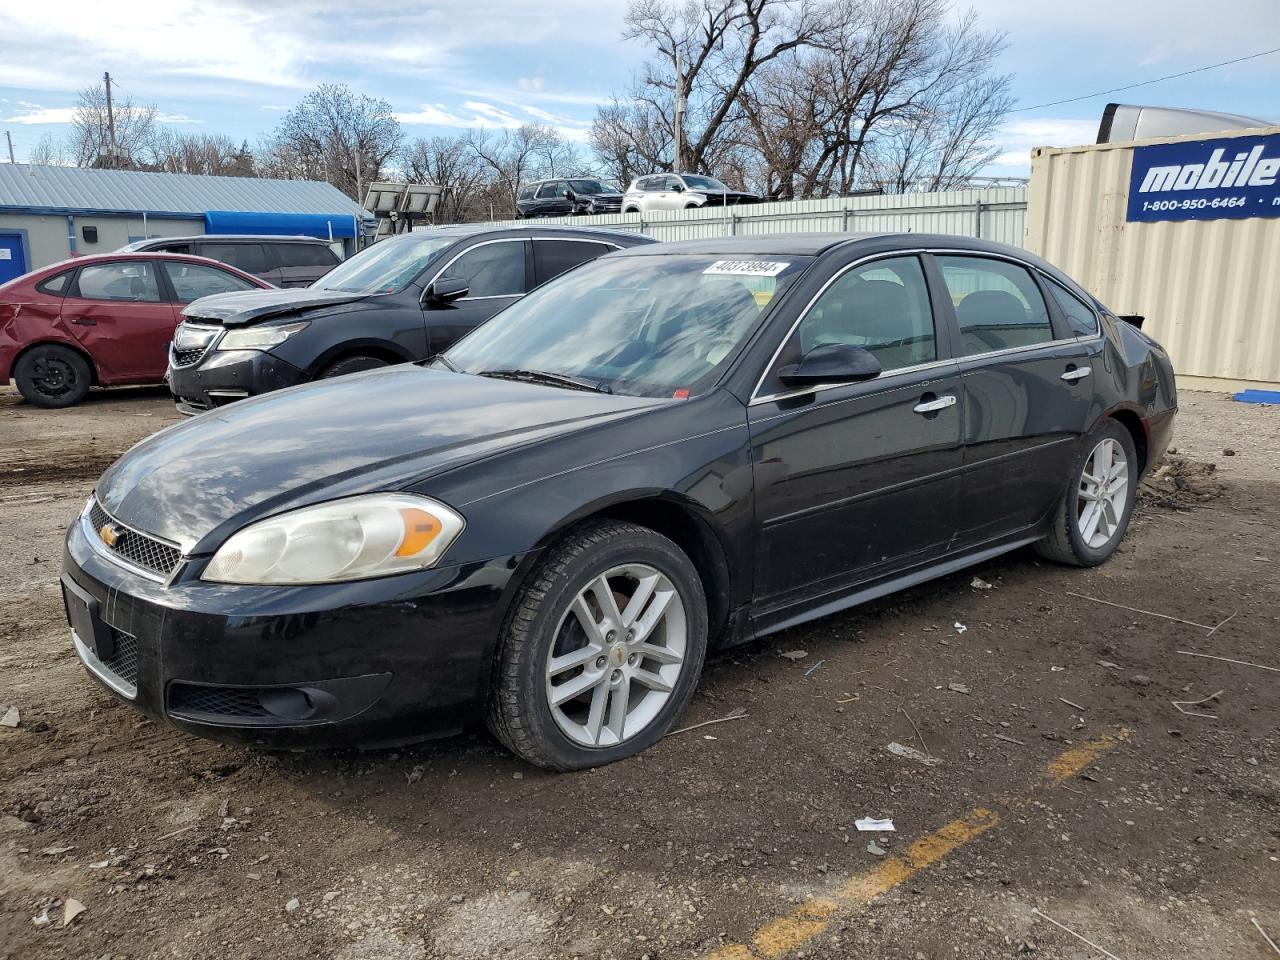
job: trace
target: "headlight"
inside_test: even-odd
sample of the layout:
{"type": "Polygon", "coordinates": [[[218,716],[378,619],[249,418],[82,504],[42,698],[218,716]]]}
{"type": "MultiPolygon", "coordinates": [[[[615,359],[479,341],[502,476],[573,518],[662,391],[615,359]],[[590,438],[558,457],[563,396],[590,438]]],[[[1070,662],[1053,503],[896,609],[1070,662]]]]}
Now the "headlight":
{"type": "Polygon", "coordinates": [[[228,331],[215,348],[220,351],[242,350],[246,349],[265,350],[278,345],[294,334],[308,327],[307,320],[288,324],[260,326],[228,331]]]}
{"type": "Polygon", "coordinates": [[[435,564],[464,528],[464,519],[446,506],[428,498],[406,494],[374,494],[345,499],[295,510],[254,524],[234,534],[219,549],[201,577],[207,581],[247,584],[284,584],[329,583],[383,576],[430,567],[435,564]]]}

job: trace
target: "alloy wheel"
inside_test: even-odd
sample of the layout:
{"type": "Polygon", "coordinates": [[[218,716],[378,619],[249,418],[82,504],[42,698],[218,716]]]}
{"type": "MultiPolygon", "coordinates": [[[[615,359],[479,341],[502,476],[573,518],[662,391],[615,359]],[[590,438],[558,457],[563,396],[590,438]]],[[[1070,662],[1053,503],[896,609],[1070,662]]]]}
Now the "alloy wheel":
{"type": "Polygon", "coordinates": [[[546,691],[552,715],[560,731],[577,744],[589,747],[615,746],[635,736],[653,722],[672,695],[683,670],[688,639],[688,628],[683,600],[671,580],[651,565],[635,563],[615,567],[596,577],[580,589],[556,628],[554,645],[546,667],[546,691]]]}
{"type": "Polygon", "coordinates": [[[1107,438],[1098,443],[1087,460],[1081,475],[1077,499],[1077,525],[1083,542],[1092,549],[1099,549],[1107,545],[1119,529],[1127,501],[1129,480],[1129,462],[1122,447],[1115,439],[1107,438]]]}

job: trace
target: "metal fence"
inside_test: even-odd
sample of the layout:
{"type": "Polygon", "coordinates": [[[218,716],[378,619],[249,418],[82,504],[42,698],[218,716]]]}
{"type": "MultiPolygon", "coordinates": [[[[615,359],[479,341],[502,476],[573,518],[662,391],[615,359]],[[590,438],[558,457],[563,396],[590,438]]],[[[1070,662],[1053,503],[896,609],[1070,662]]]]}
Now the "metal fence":
{"type": "MultiPolygon", "coordinates": [[[[918,232],[979,237],[1021,247],[1024,243],[1027,191],[1025,187],[987,189],[774,202],[745,206],[539,219],[539,224],[589,225],[639,231],[663,242],[731,235],[754,235],[797,232],[918,232]]],[[[528,221],[494,221],[494,226],[527,225],[528,221]]]]}

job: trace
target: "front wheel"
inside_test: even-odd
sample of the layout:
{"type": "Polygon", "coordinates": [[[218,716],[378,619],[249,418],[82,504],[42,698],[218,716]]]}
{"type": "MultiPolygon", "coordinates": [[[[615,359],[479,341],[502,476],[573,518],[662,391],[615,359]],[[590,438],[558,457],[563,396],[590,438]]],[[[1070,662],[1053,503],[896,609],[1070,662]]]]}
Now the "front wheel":
{"type": "Polygon", "coordinates": [[[387,361],[377,357],[361,355],[349,357],[336,361],[321,372],[319,378],[323,379],[341,376],[349,374],[388,366],[387,361]]]}
{"type": "Polygon", "coordinates": [[[551,770],[566,771],[604,765],[641,752],[663,736],[688,703],[700,674],[708,638],[705,593],[693,563],[675,543],[647,528],[615,521],[600,521],[577,529],[552,548],[516,597],[501,637],[489,707],[489,727],[502,743],[525,760],[551,770]]]}
{"type": "Polygon", "coordinates": [[[1036,544],[1037,552],[1049,559],[1076,566],[1095,566],[1106,560],[1115,552],[1128,526],[1135,500],[1139,466],[1135,445],[1129,432],[1115,420],[1107,419],[1087,435],[1072,469],[1072,478],[1054,514],[1050,533],[1036,544]]]}
{"type": "Polygon", "coordinates": [[[87,361],[79,353],[66,347],[49,344],[34,347],[22,355],[15,366],[13,373],[19,392],[32,405],[47,408],[63,408],[79,403],[88,393],[92,379],[92,371],[87,361]]]}

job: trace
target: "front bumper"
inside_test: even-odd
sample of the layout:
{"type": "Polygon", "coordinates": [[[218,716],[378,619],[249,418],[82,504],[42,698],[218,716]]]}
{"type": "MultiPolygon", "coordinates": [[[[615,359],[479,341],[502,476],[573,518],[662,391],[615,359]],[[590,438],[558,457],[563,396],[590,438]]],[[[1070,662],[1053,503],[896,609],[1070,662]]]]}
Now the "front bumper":
{"type": "Polygon", "coordinates": [[[480,718],[505,591],[521,557],[342,584],[289,587],[234,586],[199,581],[198,574],[208,558],[186,559],[166,585],[115,563],[92,544],[83,518],[68,529],[63,561],[63,584],[75,649],[89,673],[107,689],[145,714],[186,731],[217,740],[276,748],[345,747],[400,743],[454,732],[480,718]],[[84,616],[90,606],[97,620],[84,616]]]}
{"type": "Polygon", "coordinates": [[[191,415],[247,397],[295,385],[307,381],[305,372],[270,353],[256,350],[217,351],[213,349],[198,363],[187,366],[177,366],[171,362],[166,377],[171,392],[180,412],[191,415]]]}

